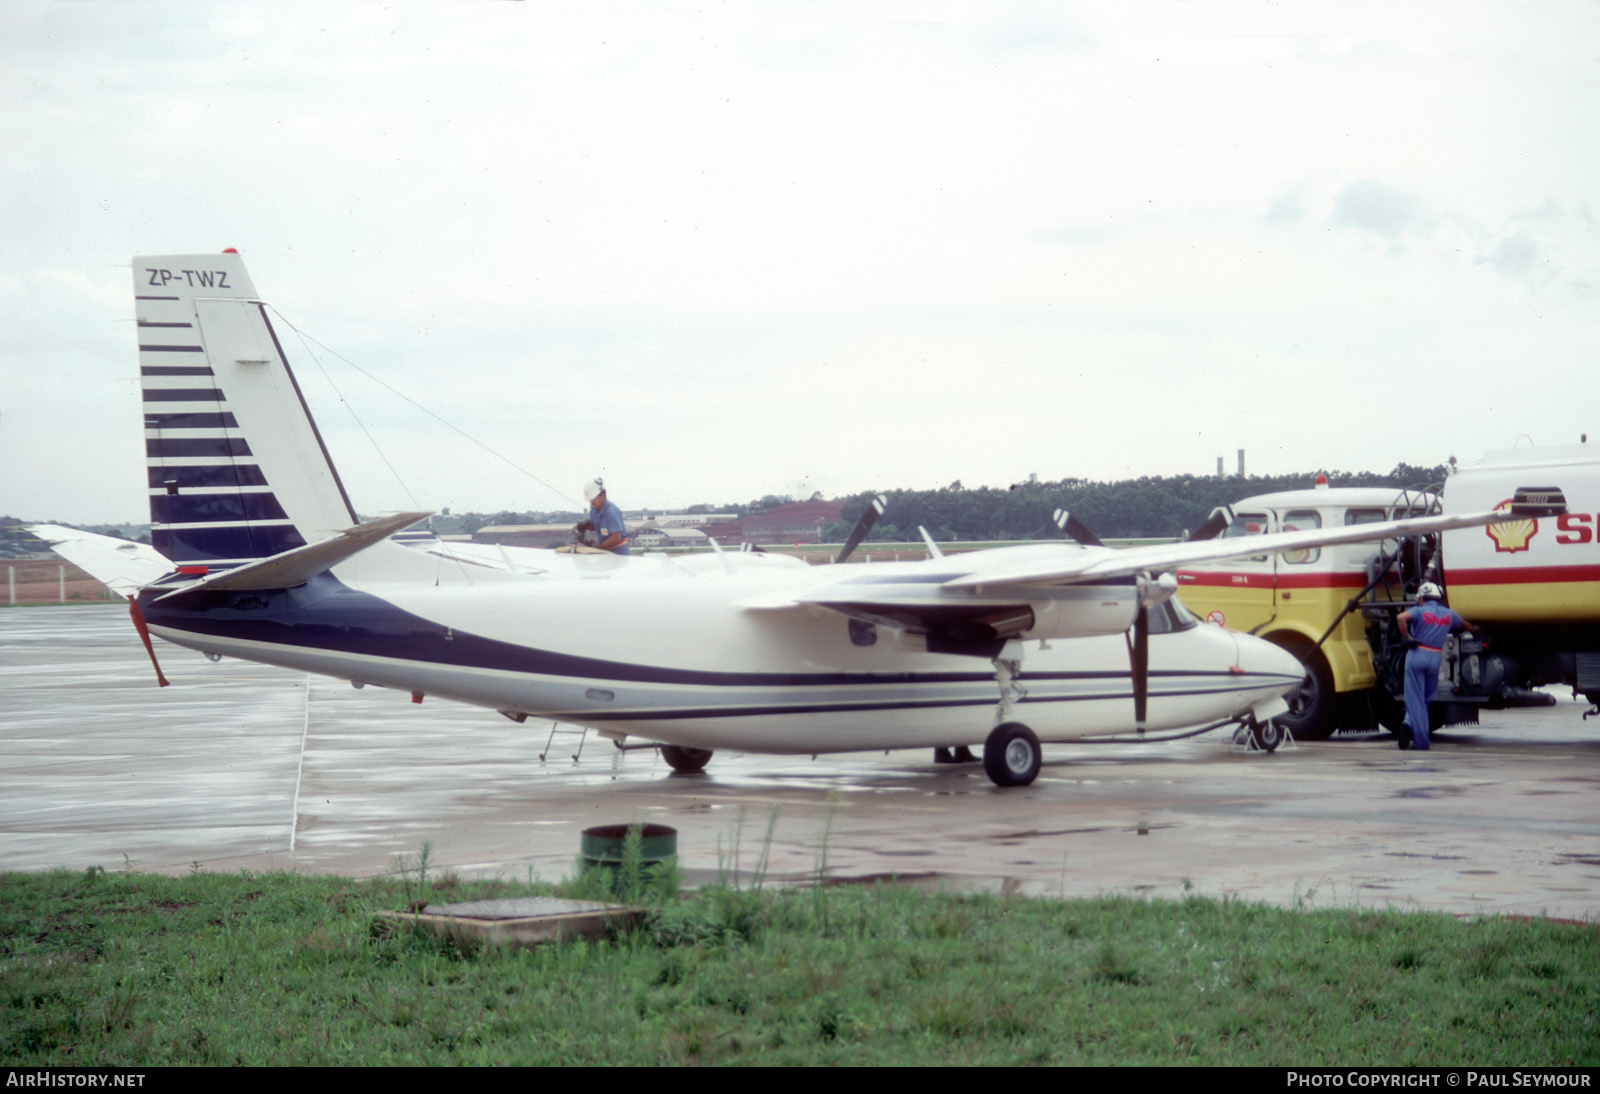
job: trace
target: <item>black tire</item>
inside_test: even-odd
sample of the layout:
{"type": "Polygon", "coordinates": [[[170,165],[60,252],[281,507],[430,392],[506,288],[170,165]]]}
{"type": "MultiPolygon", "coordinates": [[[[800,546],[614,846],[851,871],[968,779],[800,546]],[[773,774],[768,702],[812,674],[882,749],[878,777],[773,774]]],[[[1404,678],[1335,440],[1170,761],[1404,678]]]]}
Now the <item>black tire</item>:
{"type": "Polygon", "coordinates": [[[1261,722],[1257,722],[1250,727],[1250,737],[1256,748],[1269,753],[1274,752],[1283,742],[1285,735],[1284,730],[1274,718],[1261,722]]]}
{"type": "Polygon", "coordinates": [[[1337,729],[1335,693],[1331,670],[1322,652],[1298,634],[1268,635],[1268,639],[1301,659],[1306,669],[1306,675],[1299,689],[1284,697],[1290,706],[1289,712],[1277,716],[1275,720],[1298,740],[1327,740],[1337,729]]]}
{"type": "Polygon", "coordinates": [[[1040,771],[1042,756],[1038,739],[1031,729],[1020,723],[1003,723],[990,733],[984,745],[983,760],[985,770],[992,782],[1001,787],[1024,786],[1032,783],[1040,771]]]}
{"type": "Polygon", "coordinates": [[[681,746],[663,745],[660,750],[661,755],[677,774],[694,774],[702,772],[708,762],[714,754],[712,750],[681,746]]]}
{"type": "Polygon", "coordinates": [[[1399,738],[1406,713],[1403,701],[1383,691],[1381,683],[1374,688],[1371,697],[1373,714],[1380,727],[1399,738]]]}

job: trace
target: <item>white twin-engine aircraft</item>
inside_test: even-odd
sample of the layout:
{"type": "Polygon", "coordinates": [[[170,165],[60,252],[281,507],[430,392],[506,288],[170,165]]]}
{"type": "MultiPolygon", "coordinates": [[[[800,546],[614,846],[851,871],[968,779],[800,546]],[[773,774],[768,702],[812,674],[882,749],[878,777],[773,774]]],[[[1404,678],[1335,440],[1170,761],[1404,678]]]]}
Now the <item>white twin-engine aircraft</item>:
{"type": "Polygon", "coordinates": [[[684,557],[571,553],[391,540],[427,514],[413,511],[362,523],[346,495],[243,263],[232,253],[133,259],[154,550],[52,528],[39,529],[65,554],[129,595],[136,625],[182,646],[490,708],[520,720],[528,714],[592,727],[605,737],[658,743],[675,770],[699,771],[715,749],[797,754],[984,744],[985,771],[1000,786],[1028,785],[1040,769],[1040,742],[1235,722],[1275,745],[1274,717],[1304,675],[1297,659],[1266,641],[1195,622],[1175,596],[1169,569],[1194,562],[1490,523],[1504,512],[1115,550],[1077,542],[1037,543],[892,564],[812,566],[794,558],[756,552],[684,557]]]}

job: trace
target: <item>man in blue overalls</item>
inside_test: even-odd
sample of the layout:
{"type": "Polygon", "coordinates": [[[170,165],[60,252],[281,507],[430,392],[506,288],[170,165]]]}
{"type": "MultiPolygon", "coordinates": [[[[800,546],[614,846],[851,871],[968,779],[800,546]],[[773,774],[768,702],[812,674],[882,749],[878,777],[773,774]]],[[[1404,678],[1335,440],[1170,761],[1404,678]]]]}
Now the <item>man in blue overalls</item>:
{"type": "Polygon", "coordinates": [[[1428,750],[1430,725],[1428,707],[1437,689],[1443,643],[1448,634],[1457,629],[1472,630],[1471,625],[1458,613],[1440,603],[1442,593],[1438,586],[1425,581],[1417,590],[1417,605],[1398,615],[1397,621],[1402,637],[1408,642],[1404,682],[1406,725],[1399,736],[1398,747],[1402,749],[1428,750]]]}
{"type": "Polygon", "coordinates": [[[631,551],[627,538],[627,530],[619,509],[607,499],[604,481],[598,477],[585,484],[584,491],[590,507],[586,523],[591,525],[597,540],[594,546],[620,555],[630,555],[631,551]]]}

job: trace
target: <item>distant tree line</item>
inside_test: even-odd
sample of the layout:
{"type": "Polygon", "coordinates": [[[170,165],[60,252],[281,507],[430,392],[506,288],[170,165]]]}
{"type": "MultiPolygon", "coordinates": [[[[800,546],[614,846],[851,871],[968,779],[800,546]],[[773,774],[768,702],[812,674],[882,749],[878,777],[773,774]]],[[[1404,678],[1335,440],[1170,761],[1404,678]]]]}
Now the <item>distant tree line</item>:
{"type": "MultiPolygon", "coordinates": [[[[435,529],[444,530],[448,520],[448,527],[451,532],[472,533],[486,526],[550,524],[572,524],[583,518],[577,510],[564,511],[501,511],[491,514],[468,512],[454,514],[445,519],[434,518],[435,529]]],[[[747,502],[732,502],[723,504],[699,503],[687,507],[684,512],[690,514],[732,514],[739,518],[766,513],[799,500],[787,495],[769,494],[747,502]]],[[[826,500],[820,491],[803,500],[816,501],[826,500]]],[[[653,513],[664,511],[657,507],[644,506],[645,511],[653,513]]],[[[625,508],[635,508],[630,502],[625,508]]]]}
{"type": "MultiPolygon", "coordinates": [[[[1446,473],[1444,466],[1422,467],[1401,463],[1388,473],[1316,471],[1274,476],[1224,477],[1181,475],[1098,482],[1074,478],[1048,482],[1020,483],[1007,488],[965,488],[959,480],[937,490],[895,489],[863,492],[846,497],[840,520],[824,527],[824,540],[842,542],[875,495],[883,493],[889,502],[870,538],[879,541],[918,541],[920,524],[939,540],[1005,540],[1047,538],[1053,534],[1052,513],[1065,508],[1103,538],[1177,537],[1204,521],[1214,508],[1254,495],[1310,487],[1318,474],[1326,475],[1331,486],[1374,486],[1401,489],[1442,484],[1446,473]]],[[[466,512],[433,519],[436,531],[469,534],[489,525],[570,524],[582,518],[577,511],[501,511],[490,514],[466,512]]],[[[686,508],[687,513],[731,513],[740,518],[762,514],[799,500],[824,501],[820,491],[805,499],[769,494],[747,502],[701,503],[686,508]]],[[[44,547],[13,518],[0,517],[0,547],[19,553],[44,547]]],[[[148,526],[77,525],[88,530],[149,541],[148,526]]]]}
{"type": "Polygon", "coordinates": [[[1215,478],[1185,475],[1098,482],[1076,479],[1018,484],[1008,488],[964,488],[959,481],[937,490],[892,490],[863,492],[847,499],[840,521],[823,529],[825,540],[842,541],[878,492],[886,496],[888,505],[870,537],[875,540],[918,541],[920,524],[937,540],[1001,540],[1047,538],[1053,534],[1052,513],[1064,508],[1103,538],[1178,537],[1203,522],[1213,509],[1258,494],[1311,487],[1317,474],[1326,474],[1330,486],[1375,486],[1401,489],[1444,482],[1444,465],[1426,468],[1401,463],[1388,473],[1327,471],[1283,475],[1215,478]]]}
{"type": "MultiPolygon", "coordinates": [[[[993,487],[966,488],[959,480],[937,490],[894,489],[863,492],[846,497],[840,521],[824,526],[824,540],[842,542],[875,495],[885,494],[889,505],[870,537],[878,541],[918,541],[920,524],[938,540],[1010,540],[1048,538],[1054,533],[1050,517],[1057,508],[1067,509],[1103,538],[1178,537],[1203,522],[1216,507],[1259,494],[1310,487],[1318,474],[1326,475],[1331,486],[1375,486],[1399,489],[1443,483],[1445,466],[1422,467],[1401,463],[1387,473],[1324,470],[1272,476],[1224,477],[1181,475],[1098,482],[1075,478],[993,487]]],[[[449,518],[460,532],[471,533],[487,525],[572,523],[581,517],[572,511],[502,511],[494,514],[460,513],[449,518]]],[[[820,491],[807,499],[771,494],[745,502],[699,503],[685,508],[686,513],[731,513],[740,518],[761,515],[798,500],[823,501],[820,491]]]]}

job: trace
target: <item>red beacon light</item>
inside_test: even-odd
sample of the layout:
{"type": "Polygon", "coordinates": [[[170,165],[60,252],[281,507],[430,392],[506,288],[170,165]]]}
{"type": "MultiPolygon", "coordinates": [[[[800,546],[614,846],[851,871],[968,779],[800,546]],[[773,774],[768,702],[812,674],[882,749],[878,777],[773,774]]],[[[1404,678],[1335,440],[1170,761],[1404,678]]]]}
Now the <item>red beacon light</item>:
{"type": "Polygon", "coordinates": [[[1320,489],[1328,489],[1328,484],[1327,475],[1320,473],[1315,476],[1315,488],[1320,489]]]}
{"type": "Polygon", "coordinates": [[[222,253],[229,254],[238,254],[238,250],[235,248],[229,247],[223,249],[222,253]]]}

